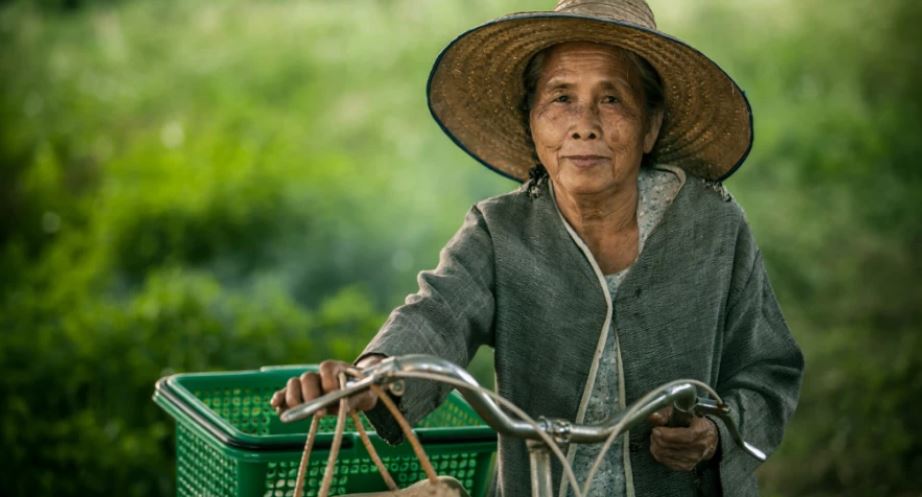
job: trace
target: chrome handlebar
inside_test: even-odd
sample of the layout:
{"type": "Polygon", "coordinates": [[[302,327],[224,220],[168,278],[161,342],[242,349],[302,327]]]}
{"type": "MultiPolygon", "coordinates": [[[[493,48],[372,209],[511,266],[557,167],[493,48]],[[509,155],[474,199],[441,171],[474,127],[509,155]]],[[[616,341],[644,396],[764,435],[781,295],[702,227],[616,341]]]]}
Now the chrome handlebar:
{"type": "MultiPolygon", "coordinates": [[[[306,419],[321,409],[369,388],[371,384],[385,385],[397,394],[403,387],[403,379],[414,373],[425,373],[445,376],[461,381],[453,384],[484,421],[500,434],[530,440],[541,440],[538,431],[531,424],[509,417],[482,389],[475,379],[464,369],[442,358],[419,354],[388,357],[376,365],[363,369],[364,377],[346,382],[344,388],[329,393],[283,412],[280,419],[284,422],[292,422],[306,419]]],[[[601,442],[608,438],[617,426],[622,426],[622,430],[628,430],[658,410],[670,405],[681,411],[699,416],[712,415],[722,420],[736,443],[752,456],[761,461],[766,460],[766,454],[743,440],[734,421],[730,416],[730,407],[697,396],[697,389],[692,383],[679,382],[663,388],[648,402],[643,405],[633,404],[619,414],[600,424],[576,424],[564,419],[540,418],[538,428],[561,443],[594,443],[601,442]]]]}

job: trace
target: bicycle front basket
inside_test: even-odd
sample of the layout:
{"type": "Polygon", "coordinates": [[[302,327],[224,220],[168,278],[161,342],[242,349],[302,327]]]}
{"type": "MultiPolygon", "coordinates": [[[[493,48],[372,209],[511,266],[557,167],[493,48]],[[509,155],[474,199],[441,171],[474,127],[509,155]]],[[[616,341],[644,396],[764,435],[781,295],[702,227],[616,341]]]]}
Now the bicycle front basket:
{"type": "MultiPolygon", "coordinates": [[[[281,423],[268,403],[272,393],[283,386],[288,379],[316,366],[302,366],[237,372],[177,374],[163,378],[157,382],[153,400],[176,420],[176,480],[178,496],[253,497],[284,497],[293,494],[297,470],[308,427],[308,421],[289,424],[281,423]]],[[[454,476],[472,496],[484,495],[489,484],[496,445],[496,435],[457,393],[453,392],[442,406],[420,422],[415,430],[439,474],[454,476]]],[[[368,457],[350,420],[347,425],[334,479],[331,495],[386,490],[383,481],[368,457]]],[[[404,487],[425,477],[408,445],[390,446],[372,432],[371,439],[399,486],[404,487]]],[[[335,421],[332,416],[322,420],[315,447],[316,455],[308,469],[304,491],[304,496],[315,496],[323,471],[335,421]]],[[[363,425],[370,427],[363,415],[363,425]]]]}

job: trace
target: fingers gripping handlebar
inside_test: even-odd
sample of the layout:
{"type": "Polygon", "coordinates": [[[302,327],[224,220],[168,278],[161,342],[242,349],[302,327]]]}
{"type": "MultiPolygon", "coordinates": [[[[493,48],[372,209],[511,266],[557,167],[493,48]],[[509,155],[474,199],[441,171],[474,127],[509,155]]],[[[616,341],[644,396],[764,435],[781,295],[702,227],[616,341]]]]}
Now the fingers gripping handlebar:
{"type": "Polygon", "coordinates": [[[529,425],[512,419],[505,414],[490,397],[482,392],[482,388],[468,372],[447,360],[433,356],[418,354],[413,354],[388,358],[362,371],[363,376],[348,382],[344,388],[324,395],[316,399],[287,410],[281,416],[282,422],[290,422],[305,419],[324,407],[368,388],[372,384],[385,384],[393,391],[403,389],[402,378],[413,377],[413,373],[425,373],[448,377],[463,382],[456,385],[464,397],[471,405],[482,419],[494,429],[503,434],[525,438],[534,431],[529,425]]]}
{"type": "Polygon", "coordinates": [[[690,410],[694,415],[699,416],[709,415],[718,417],[723,421],[735,443],[753,457],[760,461],[764,461],[768,458],[764,452],[743,439],[734,420],[730,416],[731,409],[725,404],[717,402],[711,399],[702,398],[698,398],[694,405],[690,410]]]}

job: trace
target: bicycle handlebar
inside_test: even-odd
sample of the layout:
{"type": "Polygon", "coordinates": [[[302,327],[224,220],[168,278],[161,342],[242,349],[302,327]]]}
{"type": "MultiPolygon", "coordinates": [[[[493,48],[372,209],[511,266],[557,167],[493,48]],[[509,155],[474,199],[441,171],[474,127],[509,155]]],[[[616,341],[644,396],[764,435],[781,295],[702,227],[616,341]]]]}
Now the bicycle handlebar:
{"type": "MultiPolygon", "coordinates": [[[[363,369],[364,376],[354,381],[348,381],[342,389],[334,391],[283,412],[280,419],[284,422],[292,422],[308,418],[319,410],[344,398],[369,388],[371,384],[389,385],[392,391],[402,389],[402,379],[418,374],[434,374],[457,380],[452,383],[483,420],[500,434],[524,439],[541,440],[535,426],[510,417],[485,393],[475,379],[464,369],[442,358],[419,354],[388,357],[376,365],[363,369]]],[[[605,441],[616,427],[621,426],[620,431],[628,430],[654,412],[671,404],[684,412],[691,412],[699,416],[707,414],[714,415],[723,420],[735,442],[756,459],[763,461],[767,458],[764,453],[742,439],[726,405],[698,398],[696,387],[690,379],[666,384],[645,397],[652,399],[642,405],[635,403],[617,415],[600,424],[576,424],[567,420],[540,418],[538,428],[560,442],[590,443],[605,441]]]]}

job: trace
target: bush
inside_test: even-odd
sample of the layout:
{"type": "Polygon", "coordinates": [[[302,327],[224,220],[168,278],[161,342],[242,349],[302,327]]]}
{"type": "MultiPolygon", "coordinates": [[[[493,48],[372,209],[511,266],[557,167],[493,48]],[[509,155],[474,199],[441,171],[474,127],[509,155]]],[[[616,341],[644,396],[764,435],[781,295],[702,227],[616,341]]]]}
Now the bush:
{"type": "Polygon", "coordinates": [[[69,302],[70,311],[61,312],[61,303],[25,295],[10,301],[3,313],[2,328],[8,331],[0,336],[0,361],[6,373],[0,379],[0,390],[6,406],[0,432],[4,446],[10,448],[0,472],[6,490],[16,494],[99,494],[115,492],[131,495],[169,494],[172,487],[172,421],[151,405],[152,386],[156,379],[171,372],[253,368],[263,364],[316,362],[327,357],[355,357],[384,318],[369,305],[367,295],[357,288],[344,289],[310,312],[293,302],[285,290],[269,280],[247,290],[227,289],[207,274],[174,268],[150,272],[139,292],[123,301],[89,297],[69,302]]]}

